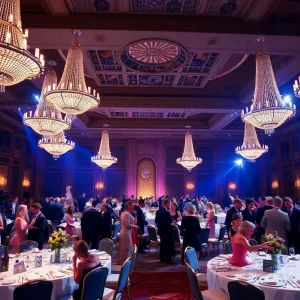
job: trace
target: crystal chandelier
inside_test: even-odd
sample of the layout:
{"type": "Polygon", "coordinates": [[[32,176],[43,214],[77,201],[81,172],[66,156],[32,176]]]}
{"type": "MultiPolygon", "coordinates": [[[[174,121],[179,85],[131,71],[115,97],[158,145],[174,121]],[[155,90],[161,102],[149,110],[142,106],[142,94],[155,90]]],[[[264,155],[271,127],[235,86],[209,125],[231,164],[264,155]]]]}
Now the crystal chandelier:
{"type": "Polygon", "coordinates": [[[38,146],[46,151],[51,154],[52,154],[54,159],[60,158],[58,157],[68,151],[73,150],[76,144],[72,141],[66,140],[64,132],[62,132],[58,134],[57,135],[48,137],[44,136],[43,137],[43,138],[38,141],[38,146]]]}
{"type": "Polygon", "coordinates": [[[279,92],[275,79],[271,63],[270,57],[263,47],[264,38],[259,38],[257,41],[261,43],[261,47],[258,51],[256,58],[256,70],[255,89],[253,102],[250,109],[246,108],[246,112],[242,111],[242,121],[251,123],[255,127],[265,130],[267,134],[273,133],[275,128],[279,127],[281,125],[289,118],[295,114],[295,107],[290,102],[289,104],[284,102],[279,92]]]}
{"type": "Polygon", "coordinates": [[[98,106],[100,102],[99,94],[94,90],[92,95],[91,92],[91,87],[86,86],[83,67],[83,53],[77,38],[82,35],[80,31],[74,31],[73,33],[76,37],[75,41],[70,45],[65,66],[62,77],[58,85],[49,85],[45,91],[45,100],[53,104],[58,110],[66,114],[74,115],[78,115],[98,106]]]}
{"type": "MultiPolygon", "coordinates": [[[[185,136],[185,140],[184,151],[182,157],[177,159],[176,162],[184,167],[190,172],[193,168],[202,163],[202,159],[195,156],[194,148],[193,145],[192,134],[188,131],[187,131],[185,136]]],[[[188,129],[191,127],[189,126],[185,127],[188,129]]]]}
{"type": "Polygon", "coordinates": [[[20,0],[1,0],[0,3],[0,91],[5,92],[5,86],[9,86],[14,85],[23,81],[26,79],[32,79],[40,75],[45,62],[42,54],[41,56],[38,49],[35,50],[35,55],[31,54],[27,49],[28,30],[27,29],[23,32],[21,20],[20,5],[20,0]]]}
{"type": "Polygon", "coordinates": [[[105,128],[109,125],[104,124],[105,129],[103,130],[98,155],[91,158],[91,161],[97,164],[104,171],[113,164],[117,162],[117,158],[112,156],[110,151],[109,138],[108,130],[105,128]]]}
{"type": "Polygon", "coordinates": [[[43,84],[39,102],[34,113],[30,112],[26,112],[23,117],[24,124],[30,127],[39,134],[46,136],[51,136],[56,135],[61,132],[70,129],[72,120],[68,115],[62,118],[62,115],[53,105],[46,102],[44,98],[44,91],[47,86],[57,84],[57,77],[56,72],[51,68],[57,64],[53,61],[49,61],[50,66],[50,70],[46,72],[43,84]]]}
{"type": "Polygon", "coordinates": [[[300,98],[300,75],[298,78],[298,82],[296,78],[295,83],[293,86],[294,92],[296,97],[300,98]]]}
{"type": "Polygon", "coordinates": [[[236,147],[235,151],[236,153],[253,162],[263,154],[267,152],[268,150],[268,146],[262,145],[259,142],[257,136],[256,130],[254,126],[252,124],[245,122],[245,127],[243,145],[241,146],[236,147]]]}

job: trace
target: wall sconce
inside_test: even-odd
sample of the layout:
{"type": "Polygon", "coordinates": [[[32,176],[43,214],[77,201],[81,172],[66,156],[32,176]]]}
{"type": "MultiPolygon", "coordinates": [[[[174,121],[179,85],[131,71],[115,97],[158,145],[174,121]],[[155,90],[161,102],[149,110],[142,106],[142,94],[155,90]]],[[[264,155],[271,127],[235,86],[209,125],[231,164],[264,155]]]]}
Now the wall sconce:
{"type": "Polygon", "coordinates": [[[0,179],[0,184],[2,190],[6,185],[7,183],[7,179],[6,178],[1,176],[0,179]]]}
{"type": "Polygon", "coordinates": [[[295,185],[297,189],[300,189],[300,179],[299,179],[295,181],[295,185]]]}
{"type": "Polygon", "coordinates": [[[29,188],[30,186],[30,181],[29,180],[25,178],[22,183],[22,186],[25,188],[29,188]]]}
{"type": "Polygon", "coordinates": [[[230,190],[235,190],[236,188],[236,184],[234,183],[230,183],[229,186],[228,186],[230,190]]]}
{"type": "Polygon", "coordinates": [[[104,184],[101,182],[97,182],[95,186],[96,190],[102,190],[104,188],[104,184]]]}
{"type": "Polygon", "coordinates": [[[194,188],[194,184],[192,183],[188,183],[187,182],[186,187],[188,190],[193,190],[194,188]]]}
{"type": "Polygon", "coordinates": [[[277,189],[279,186],[278,181],[273,181],[272,183],[272,187],[273,189],[277,189]]]}

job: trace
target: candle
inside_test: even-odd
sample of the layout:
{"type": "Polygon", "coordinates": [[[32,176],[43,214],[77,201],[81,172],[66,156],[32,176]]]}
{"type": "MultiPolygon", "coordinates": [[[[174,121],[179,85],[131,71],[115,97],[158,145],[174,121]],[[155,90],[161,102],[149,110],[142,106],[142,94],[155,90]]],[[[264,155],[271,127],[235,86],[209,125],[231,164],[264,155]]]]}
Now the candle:
{"type": "Polygon", "coordinates": [[[28,37],[29,33],[28,29],[25,29],[25,33],[24,34],[27,39],[28,37]]]}

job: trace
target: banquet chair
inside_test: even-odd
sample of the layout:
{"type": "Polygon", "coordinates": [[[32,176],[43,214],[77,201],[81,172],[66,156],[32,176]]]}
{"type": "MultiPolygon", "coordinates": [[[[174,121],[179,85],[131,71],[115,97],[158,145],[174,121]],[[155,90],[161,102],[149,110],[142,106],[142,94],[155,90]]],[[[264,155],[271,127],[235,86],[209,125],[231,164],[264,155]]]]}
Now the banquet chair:
{"type": "MultiPolygon", "coordinates": [[[[133,244],[129,246],[127,254],[127,257],[131,257],[132,258],[134,254],[137,250],[136,251],[137,247],[133,244]]],[[[111,270],[113,274],[119,274],[121,270],[122,266],[120,265],[112,265],[112,266],[111,270]]]]}
{"type": "Polygon", "coordinates": [[[265,300],[265,296],[263,291],[259,288],[253,285],[243,281],[231,281],[229,282],[228,283],[228,288],[230,299],[231,300],[240,300],[242,296],[242,300],[265,300]]]}
{"type": "MultiPolygon", "coordinates": [[[[128,282],[128,279],[130,272],[132,260],[129,256],[123,264],[121,269],[121,273],[120,273],[116,289],[114,290],[109,288],[105,288],[102,300],[117,300],[121,299],[122,295],[122,293],[128,282]]],[[[133,298],[129,297],[129,300],[130,300],[133,298]]]]}
{"type": "Polygon", "coordinates": [[[224,242],[223,245],[223,249],[225,254],[232,254],[232,248],[230,240],[228,240],[224,242]]]}
{"type": "Polygon", "coordinates": [[[117,249],[117,242],[118,236],[120,229],[121,225],[119,221],[115,222],[115,223],[113,227],[112,240],[116,246],[117,249]]]}
{"type": "Polygon", "coordinates": [[[220,229],[219,236],[218,238],[209,238],[208,241],[208,246],[211,245],[213,246],[215,252],[215,248],[217,245],[217,250],[219,255],[220,253],[220,245],[222,245],[224,241],[224,238],[226,230],[226,226],[222,226],[220,229]]]}
{"type": "Polygon", "coordinates": [[[182,251],[183,244],[183,240],[180,236],[180,231],[178,227],[179,226],[172,226],[173,232],[174,230],[175,244],[175,249],[179,249],[181,254],[182,251]]]}
{"type": "Polygon", "coordinates": [[[38,248],[38,243],[35,241],[31,240],[27,240],[23,242],[19,245],[19,249],[18,253],[20,253],[30,250],[30,248],[38,248]]]}
{"type": "Polygon", "coordinates": [[[53,283],[50,281],[38,280],[34,280],[36,281],[31,281],[16,287],[13,293],[13,299],[16,300],[42,300],[40,299],[47,300],[51,300],[51,298],[53,287],[53,283]]]}
{"type": "Polygon", "coordinates": [[[225,292],[220,289],[221,290],[212,289],[201,291],[200,287],[198,283],[197,275],[196,274],[192,268],[187,262],[186,264],[187,270],[187,274],[189,281],[193,297],[196,300],[229,300],[228,296],[225,292]]]}
{"type": "Polygon", "coordinates": [[[3,257],[5,255],[6,247],[7,246],[4,246],[0,245],[0,257],[3,257]]]}
{"type": "Polygon", "coordinates": [[[139,244],[141,243],[145,240],[147,241],[149,237],[149,234],[147,233],[142,234],[140,228],[138,228],[138,234],[137,239],[138,237],[138,241],[137,245],[141,245],[139,244]]]}
{"type": "Polygon", "coordinates": [[[8,246],[10,241],[10,240],[15,233],[15,227],[14,225],[11,229],[11,230],[8,236],[7,235],[5,242],[4,240],[4,244],[2,240],[2,243],[6,246],[8,246]]]}
{"type": "Polygon", "coordinates": [[[205,228],[201,230],[200,235],[201,252],[201,257],[202,255],[202,250],[203,248],[206,249],[208,257],[209,255],[209,251],[208,242],[210,230],[209,228],[205,228]]]}
{"type": "Polygon", "coordinates": [[[151,247],[152,245],[156,247],[156,252],[157,252],[160,245],[160,239],[157,235],[157,231],[155,227],[150,225],[148,225],[147,228],[149,236],[149,249],[148,253],[150,253],[151,247]]]}
{"type": "Polygon", "coordinates": [[[111,239],[107,238],[100,240],[99,245],[99,251],[104,251],[111,256],[112,256],[112,254],[114,243],[111,239]]]}
{"type": "Polygon", "coordinates": [[[250,246],[257,246],[258,244],[256,240],[252,238],[248,240],[250,246]]]}

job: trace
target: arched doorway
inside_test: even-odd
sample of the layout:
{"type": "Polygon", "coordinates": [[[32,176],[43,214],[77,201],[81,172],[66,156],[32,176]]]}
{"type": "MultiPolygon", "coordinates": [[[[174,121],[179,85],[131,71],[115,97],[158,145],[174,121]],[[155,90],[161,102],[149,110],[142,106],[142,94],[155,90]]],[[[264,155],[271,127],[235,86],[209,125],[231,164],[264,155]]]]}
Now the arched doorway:
{"type": "Polygon", "coordinates": [[[156,169],[155,164],[153,160],[149,158],[143,158],[138,162],[137,167],[137,197],[144,197],[142,198],[148,197],[152,197],[150,196],[156,197],[156,169]]]}

